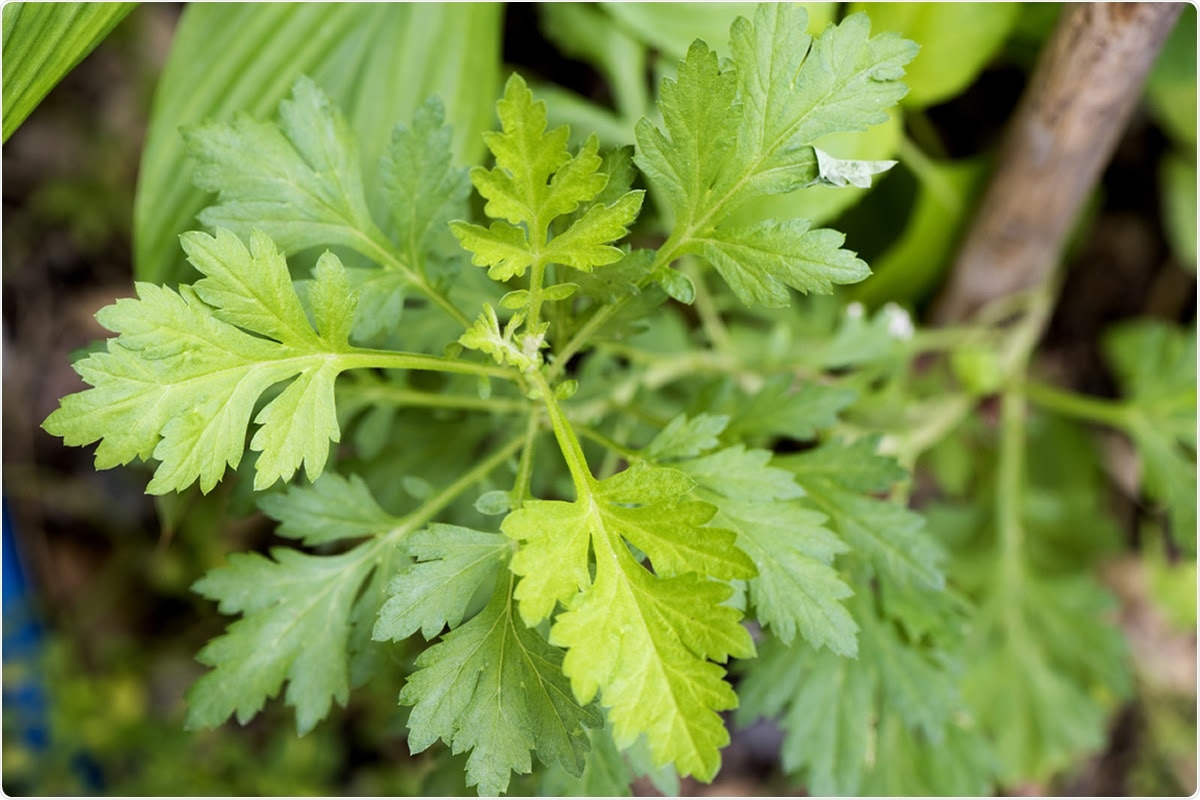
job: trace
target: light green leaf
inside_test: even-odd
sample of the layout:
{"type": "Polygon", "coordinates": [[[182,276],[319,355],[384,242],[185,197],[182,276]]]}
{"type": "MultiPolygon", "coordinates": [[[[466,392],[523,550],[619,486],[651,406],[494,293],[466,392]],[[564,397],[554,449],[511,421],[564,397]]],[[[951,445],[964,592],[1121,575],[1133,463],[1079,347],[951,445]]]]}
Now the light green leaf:
{"type": "MultiPolygon", "coordinates": [[[[493,4],[282,4],[194,5],[184,9],[156,94],[140,170],[134,215],[135,271],[139,278],[156,282],[177,281],[184,277],[174,246],[176,235],[194,225],[192,220],[208,201],[208,194],[189,185],[190,170],[180,129],[207,120],[228,122],[240,110],[256,120],[269,117],[300,75],[309,75],[346,114],[360,143],[361,169],[373,176],[397,120],[405,119],[432,94],[441,96],[454,129],[454,154],[459,161],[473,163],[482,149],[479,135],[490,126],[489,105],[498,87],[501,6],[493,4]]],[[[383,209],[381,186],[369,198],[372,208],[383,209]]]]}
{"type": "Polygon", "coordinates": [[[638,124],[636,131],[639,153],[634,160],[658,191],[662,192],[675,212],[676,225],[684,225],[697,215],[718,175],[737,131],[738,110],[734,103],[736,81],[732,71],[719,69],[716,53],[710,50],[704,42],[698,40],[692,44],[675,80],[664,78],[661,84],[659,106],[663,116],[665,133],[644,117],[638,124]]]}
{"type": "Polygon", "coordinates": [[[883,253],[871,260],[872,278],[850,288],[847,295],[872,307],[878,307],[890,302],[915,305],[936,288],[950,264],[956,242],[967,214],[971,209],[970,199],[984,174],[985,163],[979,158],[965,161],[905,163],[915,170],[919,182],[911,213],[902,233],[883,253]]]}
{"type": "Polygon", "coordinates": [[[542,255],[549,262],[569,266],[589,273],[592,268],[618,262],[625,254],[622,250],[609,244],[626,236],[630,225],[634,222],[641,208],[644,192],[637,191],[626,194],[609,206],[596,204],[566,230],[551,241],[542,255]]]}
{"type": "Polygon", "coordinates": [[[1176,152],[1166,154],[1160,163],[1159,170],[1160,194],[1164,212],[1164,229],[1176,257],[1183,268],[1194,273],[1197,266],[1197,170],[1195,160],[1176,152]]]}
{"type": "Polygon", "coordinates": [[[723,670],[709,661],[753,654],[753,646],[734,609],[720,604],[732,593],[729,585],[706,578],[752,577],[754,564],[733,545],[733,533],[704,526],[716,509],[708,504],[680,499],[694,483],[677,470],[640,465],[589,487],[591,493],[575,502],[531,501],[505,519],[501,530],[522,543],[510,566],[522,578],[516,593],[525,622],[532,625],[549,615],[558,601],[570,610],[558,615],[551,630],[551,642],[568,649],[563,668],[579,701],[588,702],[600,691],[619,747],[627,747],[645,733],[656,763],[674,762],[679,772],[710,780],[719,765],[719,749],[729,738],[716,712],[736,705],[736,697],[722,678],[723,670]],[[653,562],[653,573],[634,559],[627,543],[638,546],[653,562]],[[590,575],[588,553],[595,551],[596,577],[590,575]]]}
{"type": "MultiPolygon", "coordinates": [[[[602,8],[623,24],[630,34],[659,50],[678,58],[686,53],[690,44],[697,38],[702,39],[715,48],[725,46],[730,26],[737,16],[746,13],[747,4],[735,2],[708,2],[700,4],[644,3],[603,3],[602,8]]],[[[817,33],[834,19],[837,7],[835,3],[814,2],[802,4],[809,14],[809,28],[817,33]]]]}
{"type": "Polygon", "coordinates": [[[1195,7],[1188,5],[1183,8],[1179,18],[1167,39],[1147,80],[1146,98],[1149,108],[1168,134],[1187,152],[1194,152],[1197,140],[1197,64],[1196,47],[1197,17],[1195,7]]]}
{"type": "Polygon", "coordinates": [[[514,73],[507,83],[504,96],[497,104],[502,130],[484,137],[497,160],[491,171],[478,166],[471,171],[471,180],[486,201],[484,212],[495,220],[488,229],[456,220],[450,227],[464,248],[472,252],[474,265],[489,267],[489,277],[500,282],[523,275],[532,265],[536,276],[551,263],[559,263],[585,272],[621,260],[625,253],[611,244],[624,236],[640,210],[643,192],[625,192],[606,204],[597,200],[608,183],[608,176],[598,170],[605,161],[598,154],[598,140],[592,135],[573,157],[567,149],[568,130],[563,126],[547,132],[545,103],[537,102],[521,77],[514,73]],[[551,224],[564,215],[573,215],[582,211],[561,234],[550,236],[551,224]]]}
{"type": "Polygon", "coordinates": [[[233,713],[243,725],[259,711],[266,699],[278,693],[285,679],[289,682],[285,701],[296,709],[297,732],[304,734],[328,713],[334,700],[344,706],[349,694],[348,658],[351,609],[362,582],[374,564],[361,548],[336,556],[312,556],[282,547],[272,550],[272,560],[257,554],[232,554],[228,565],[211,571],[192,588],[218,603],[225,614],[243,612],[244,618],[230,625],[227,633],[206,645],[196,658],[214,669],[200,678],[188,692],[188,728],[215,727],[233,713]]]}
{"type": "Polygon", "coordinates": [[[501,221],[495,221],[487,228],[455,220],[451,225],[451,230],[464,248],[472,253],[472,264],[488,267],[488,276],[494,280],[503,281],[524,275],[534,259],[525,229],[501,221]]]}
{"type": "Polygon", "coordinates": [[[137,3],[71,3],[11,2],[3,7],[3,69],[3,138],[5,142],[57,83],[101,42],[135,7],[137,3]]]}
{"type": "MultiPolygon", "coordinates": [[[[195,231],[181,238],[185,250],[205,279],[176,291],[138,283],[138,299],[123,299],[99,312],[99,322],[119,336],[75,366],[92,389],[64,398],[60,407],[43,423],[46,430],[77,446],[100,440],[95,462],[100,469],[152,457],[161,461],[146,491],[157,494],[183,489],[198,479],[205,493],[215,485],[228,466],[237,467],[245,449],[244,439],[253,409],[265,391],[278,382],[292,380],[285,391],[262,408],[255,420],[260,425],[249,447],[261,452],[254,487],[264,489],[278,478],[289,479],[302,464],[311,481],[323,471],[330,443],[340,438],[333,397],[334,380],[343,366],[336,356],[349,350],[344,338],[354,306],[345,297],[337,305],[317,299],[328,332],[311,328],[291,284],[285,259],[262,232],[253,232],[249,249],[229,231],[219,230],[216,238],[195,231]]],[[[340,264],[331,255],[310,290],[319,299],[344,290],[340,264]]]]}
{"type": "Polygon", "coordinates": [[[562,674],[562,654],[519,620],[510,597],[511,581],[499,580],[487,607],[468,622],[451,632],[417,659],[418,671],[411,675],[400,695],[400,703],[413,706],[409,719],[409,749],[416,754],[441,739],[456,753],[471,751],[466,768],[468,785],[478,785],[479,795],[497,795],[507,789],[511,772],[528,773],[532,769],[531,749],[545,765],[557,764],[574,776],[582,773],[589,742],[586,730],[603,724],[597,711],[577,704],[562,674]]]}
{"type": "Polygon", "coordinates": [[[388,598],[380,610],[372,638],[378,641],[406,639],[419,629],[426,640],[431,639],[445,627],[454,628],[459,625],[476,590],[506,562],[511,552],[510,542],[500,535],[436,523],[406,538],[403,549],[418,561],[394,577],[387,588],[388,598]]]}

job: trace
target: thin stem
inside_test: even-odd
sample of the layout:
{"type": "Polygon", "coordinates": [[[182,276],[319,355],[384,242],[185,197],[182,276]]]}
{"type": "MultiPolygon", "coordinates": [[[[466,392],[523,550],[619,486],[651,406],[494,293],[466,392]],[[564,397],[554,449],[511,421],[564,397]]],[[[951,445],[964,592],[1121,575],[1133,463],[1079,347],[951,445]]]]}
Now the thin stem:
{"type": "Polygon", "coordinates": [[[1049,410],[1089,422],[1105,425],[1120,429],[1128,429],[1131,424],[1128,408],[1125,404],[1066,391],[1050,385],[1030,381],[1024,386],[1030,400],[1049,410]]]}
{"type": "MultiPolygon", "coordinates": [[[[630,294],[615,302],[604,305],[595,312],[556,356],[555,362],[551,365],[546,378],[551,381],[558,378],[571,358],[586,346],[599,329],[622,309],[636,295],[630,294]]],[[[657,252],[654,260],[643,277],[636,284],[639,290],[653,281],[651,277],[661,267],[674,261],[680,254],[679,236],[673,233],[657,252]]]]}
{"type": "Polygon", "coordinates": [[[512,506],[515,510],[520,508],[531,494],[531,486],[536,438],[541,426],[538,414],[530,414],[527,421],[522,450],[512,494],[512,506]]]}
{"type": "Polygon", "coordinates": [[[361,348],[353,348],[348,352],[329,356],[336,359],[343,370],[369,368],[419,370],[478,375],[516,380],[514,370],[494,365],[482,364],[421,354],[361,348]]]}
{"type": "Polygon", "coordinates": [[[569,421],[563,412],[547,380],[537,370],[529,373],[532,382],[541,394],[544,401],[558,442],[574,483],[578,498],[590,496],[593,477],[578,439],[569,421]]]}
{"type": "Polygon", "coordinates": [[[594,441],[613,453],[628,460],[634,460],[638,458],[637,452],[620,444],[608,436],[593,428],[581,425],[576,427],[577,434],[584,438],[594,441]]]}
{"type": "Polygon", "coordinates": [[[376,230],[366,234],[360,233],[359,240],[361,247],[356,249],[363,255],[390,269],[403,273],[418,289],[456,321],[465,329],[470,327],[472,321],[443,294],[430,284],[424,274],[412,266],[404,263],[392,252],[390,244],[382,233],[376,230]]]}
{"type": "Polygon", "coordinates": [[[471,410],[485,411],[499,413],[524,413],[530,410],[529,403],[520,400],[505,398],[483,398],[471,395],[457,395],[418,391],[388,384],[366,386],[347,386],[341,390],[350,401],[385,403],[401,406],[471,410]]]}
{"type": "Polygon", "coordinates": [[[488,456],[401,520],[400,524],[386,535],[377,540],[376,546],[381,548],[390,544],[394,544],[406,536],[422,527],[453,502],[456,498],[507,460],[519,449],[524,441],[523,435],[512,439],[502,446],[491,452],[488,456]]]}
{"type": "Polygon", "coordinates": [[[1024,386],[1015,380],[1001,396],[1001,437],[997,480],[996,523],[1000,545],[1001,565],[1009,581],[1005,585],[1009,587],[1019,586],[1024,538],[1024,530],[1021,522],[1022,484],[1026,448],[1025,431],[1026,412],[1024,386]]]}
{"type": "Polygon", "coordinates": [[[692,281],[695,288],[695,295],[694,306],[700,319],[703,330],[715,349],[723,353],[733,353],[735,349],[727,329],[716,307],[710,294],[704,277],[694,265],[689,264],[685,271],[692,281]]]}

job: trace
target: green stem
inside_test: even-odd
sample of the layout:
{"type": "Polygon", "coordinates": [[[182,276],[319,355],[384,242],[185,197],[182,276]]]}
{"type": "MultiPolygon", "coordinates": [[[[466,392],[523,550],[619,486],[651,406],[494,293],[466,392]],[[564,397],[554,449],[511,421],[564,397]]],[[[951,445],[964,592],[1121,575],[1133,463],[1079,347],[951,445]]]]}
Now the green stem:
{"type": "Polygon", "coordinates": [[[493,451],[485,458],[415,510],[404,517],[396,527],[378,540],[376,546],[380,548],[395,543],[422,527],[453,502],[456,498],[507,460],[520,448],[524,441],[524,435],[512,439],[501,447],[493,451]]]}
{"type": "MultiPolygon", "coordinates": [[[[599,329],[622,309],[636,294],[630,294],[613,303],[608,303],[597,310],[558,353],[547,374],[547,379],[552,381],[558,378],[571,358],[588,344],[599,329]]],[[[648,285],[659,268],[674,261],[680,254],[680,237],[673,233],[656,253],[656,257],[644,275],[636,284],[639,290],[648,285]]]]}
{"type": "Polygon", "coordinates": [[[1124,430],[1128,429],[1131,424],[1128,407],[1124,404],[1067,391],[1045,384],[1029,382],[1025,388],[1030,400],[1047,409],[1071,417],[1124,430]]]}
{"type": "Polygon", "coordinates": [[[443,294],[430,284],[426,276],[414,267],[401,261],[392,251],[391,246],[382,232],[377,229],[367,234],[360,233],[359,238],[360,247],[354,248],[362,255],[375,261],[388,269],[403,273],[415,287],[442,309],[465,329],[470,327],[472,321],[443,294]]]}
{"type": "Polygon", "coordinates": [[[524,413],[530,410],[529,404],[520,400],[505,398],[485,398],[469,395],[457,395],[418,391],[392,385],[359,386],[348,385],[340,391],[352,402],[357,401],[368,403],[384,403],[401,406],[487,411],[497,413],[524,413]]]}
{"type": "Polygon", "coordinates": [[[612,453],[629,460],[635,460],[639,458],[637,452],[620,444],[611,438],[597,430],[588,426],[576,426],[578,435],[598,443],[612,453]]]}
{"type": "Polygon", "coordinates": [[[1024,386],[1014,381],[1001,397],[1001,437],[997,481],[996,520],[1001,556],[1001,566],[1007,577],[1005,587],[1019,587],[1022,568],[1022,551],[1024,539],[1024,530],[1021,522],[1022,484],[1025,456],[1025,427],[1026,415],[1024,386]]]}
{"type": "Polygon", "coordinates": [[[538,414],[529,414],[524,439],[522,452],[512,494],[512,506],[515,510],[520,508],[531,494],[531,486],[536,438],[541,426],[538,414]]]}
{"type": "Polygon", "coordinates": [[[546,378],[536,371],[532,371],[529,375],[534,386],[541,394],[546,406],[558,443],[568,467],[579,499],[590,496],[593,478],[581,446],[573,428],[563,412],[546,378]]]}
{"type": "Polygon", "coordinates": [[[694,265],[687,265],[686,272],[691,279],[695,288],[694,306],[700,319],[702,327],[708,339],[716,350],[723,353],[733,353],[735,349],[732,340],[708,290],[704,277],[694,265]]]}
{"type": "Polygon", "coordinates": [[[336,359],[342,370],[372,368],[418,370],[477,375],[515,380],[514,370],[494,365],[482,364],[421,354],[361,348],[352,348],[348,352],[329,356],[336,359]]]}

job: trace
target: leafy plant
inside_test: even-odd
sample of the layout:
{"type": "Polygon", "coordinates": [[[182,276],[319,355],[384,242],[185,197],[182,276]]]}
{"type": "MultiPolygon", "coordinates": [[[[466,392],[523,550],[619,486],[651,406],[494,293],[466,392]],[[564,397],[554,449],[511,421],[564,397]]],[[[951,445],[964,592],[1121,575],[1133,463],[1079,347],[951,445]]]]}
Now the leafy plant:
{"type": "MultiPolygon", "coordinates": [[[[863,188],[895,163],[837,151],[834,137],[886,123],[917,45],[855,13],[812,34],[802,6],[762,5],[732,23],[728,59],[697,38],[660,88],[656,115],[636,122],[635,145],[604,149],[595,134],[573,141],[519,74],[511,75],[496,106],[500,129],[482,134],[492,162],[463,170],[442,102],[432,97],[392,130],[379,156],[318,80],[299,76],[271,122],[245,114],[186,126],[182,140],[209,205],[180,243],[199,280],[173,288],[145,283],[97,317],[116,337],[75,364],[89,389],[65,398],[43,427],[73,446],[97,443],[96,467],[154,461],[150,494],[212,490],[231,468],[291,545],[233,555],[193,587],[237,620],[198,654],[209,670],[188,692],[188,727],[250,721],[281,690],[303,735],[359,690],[401,669],[409,749],[463,753],[466,782],[480,792],[627,793],[634,777],[714,779],[729,736],[724,711],[742,725],[769,715],[784,727],[783,766],[818,794],[970,794],[1052,774],[1100,743],[1106,712],[1130,688],[1121,639],[1101,618],[1108,596],[1088,572],[1107,542],[1063,536],[1064,529],[1108,530],[1097,513],[1099,482],[1086,438],[1073,423],[1049,423],[1029,405],[1127,432],[1146,456],[1145,488],[1182,544],[1195,518],[1194,335],[1148,324],[1115,331],[1109,352],[1129,399],[1111,404],[1035,382],[1031,355],[1054,302],[1056,285],[1013,299],[968,330],[916,331],[907,312],[887,303],[877,312],[818,297],[871,274],[839,233],[782,212],[801,190],[863,188]],[[912,469],[923,459],[939,482],[939,503],[911,509],[912,469]],[[1065,453],[1059,492],[1026,449],[1065,453]],[[972,412],[988,396],[999,395],[1000,420],[987,426],[972,412]]],[[[935,69],[924,103],[961,85],[935,69]]]]}

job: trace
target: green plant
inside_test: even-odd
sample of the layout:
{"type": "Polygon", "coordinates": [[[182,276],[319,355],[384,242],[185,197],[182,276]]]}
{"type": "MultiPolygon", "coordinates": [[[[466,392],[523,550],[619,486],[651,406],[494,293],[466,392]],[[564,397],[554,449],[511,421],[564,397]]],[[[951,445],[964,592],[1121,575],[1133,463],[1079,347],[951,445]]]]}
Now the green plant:
{"type": "Polygon", "coordinates": [[[764,5],[732,25],[730,62],[698,40],[660,91],[661,122],[639,121],[636,146],[602,151],[594,136],[573,149],[519,76],[510,77],[498,106],[501,131],[484,134],[495,166],[457,169],[441,103],[431,99],[393,133],[377,169],[363,172],[354,128],[314,80],[299,78],[273,124],[244,115],[186,129],[196,186],[217,196],[181,244],[201,278],[176,290],[145,283],[99,316],[117,337],[76,365],[91,389],[66,398],[44,427],[74,446],[98,442],[97,467],[157,461],[148,492],[211,491],[232,466],[294,546],[232,556],[194,586],[237,620],[198,656],[212,669],[189,692],[189,726],[248,720],[282,690],[304,734],[360,686],[403,669],[409,746],[419,752],[440,741],[465,757],[467,783],[494,795],[539,761],[547,767],[519,788],[561,793],[622,794],[638,772],[713,779],[728,735],[720,712],[778,717],[786,732],[782,763],[815,793],[972,794],[1054,773],[1099,744],[1105,714],[1129,686],[1120,637],[1099,619],[1107,597],[1088,572],[1113,537],[1064,537],[1071,528],[1112,532],[1097,510],[1100,482],[1080,429],[1028,412],[1028,404],[1127,431],[1148,455],[1147,494],[1168,508],[1178,540],[1194,520],[1194,337],[1157,325],[1116,332],[1111,353],[1131,400],[1104,404],[1031,381],[1031,355],[1056,299],[1056,284],[1007,301],[993,316],[961,331],[915,331],[907,312],[887,304],[878,313],[813,297],[870,274],[837,232],[762,215],[763,201],[815,186],[865,186],[891,162],[836,158],[812,144],[826,136],[879,124],[906,90],[900,79],[917,48],[894,33],[870,36],[865,16],[853,15],[810,38],[802,8],[764,5]],[[943,501],[921,513],[908,508],[911,469],[924,457],[937,477],[943,501]],[[1065,454],[1057,487],[1025,453],[1030,446],[1065,454]],[[1000,395],[1000,423],[983,424],[972,412],[990,395],[1000,395]],[[469,206],[471,184],[483,199],[483,221],[469,206]],[[915,368],[928,355],[944,356],[933,371],[915,368]]]}

